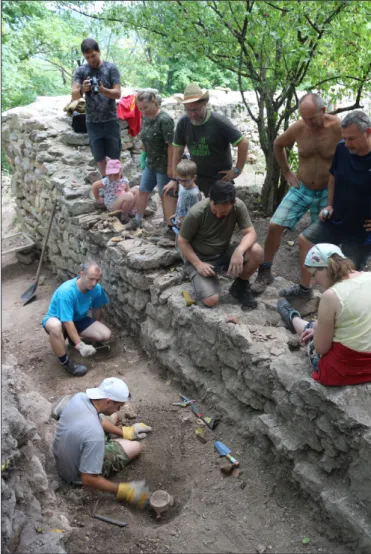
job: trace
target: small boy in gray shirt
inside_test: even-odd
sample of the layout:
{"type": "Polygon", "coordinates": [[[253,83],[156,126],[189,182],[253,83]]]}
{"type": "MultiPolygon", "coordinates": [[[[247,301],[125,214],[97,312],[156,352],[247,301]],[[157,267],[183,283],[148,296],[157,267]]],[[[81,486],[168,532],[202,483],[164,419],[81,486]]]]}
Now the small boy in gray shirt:
{"type": "Polygon", "coordinates": [[[176,213],[170,219],[173,224],[172,228],[175,233],[179,234],[182,223],[190,208],[202,199],[202,194],[195,182],[197,175],[197,166],[192,160],[186,159],[182,159],[176,169],[177,177],[176,179],[179,185],[179,193],[177,202],[176,213]]]}

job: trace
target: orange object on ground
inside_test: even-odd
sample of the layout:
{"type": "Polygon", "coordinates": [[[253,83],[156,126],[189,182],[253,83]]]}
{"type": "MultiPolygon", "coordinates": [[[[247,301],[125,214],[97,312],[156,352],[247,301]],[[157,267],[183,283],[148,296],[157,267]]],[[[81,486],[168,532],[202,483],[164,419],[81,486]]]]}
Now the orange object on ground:
{"type": "Polygon", "coordinates": [[[129,135],[134,137],[138,135],[141,128],[142,116],[135,102],[136,94],[131,94],[133,95],[123,96],[120,100],[117,107],[117,114],[119,119],[126,120],[128,121],[129,129],[128,131],[129,135]]]}

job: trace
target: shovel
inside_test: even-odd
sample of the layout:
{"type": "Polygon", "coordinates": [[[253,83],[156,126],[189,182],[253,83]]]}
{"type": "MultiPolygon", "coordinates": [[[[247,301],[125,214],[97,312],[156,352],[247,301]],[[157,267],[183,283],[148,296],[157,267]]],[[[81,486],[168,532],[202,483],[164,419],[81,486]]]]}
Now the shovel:
{"type": "Polygon", "coordinates": [[[35,279],[35,283],[33,284],[22,294],[21,299],[23,301],[23,305],[27,304],[36,298],[36,290],[38,285],[42,264],[44,257],[48,240],[50,233],[53,220],[56,209],[57,203],[56,201],[53,206],[46,235],[43,243],[42,250],[37,271],[35,279]]]}
{"type": "Polygon", "coordinates": [[[231,455],[231,451],[225,444],[220,441],[215,441],[214,444],[215,448],[221,457],[226,457],[235,467],[239,467],[240,463],[231,455]]]}

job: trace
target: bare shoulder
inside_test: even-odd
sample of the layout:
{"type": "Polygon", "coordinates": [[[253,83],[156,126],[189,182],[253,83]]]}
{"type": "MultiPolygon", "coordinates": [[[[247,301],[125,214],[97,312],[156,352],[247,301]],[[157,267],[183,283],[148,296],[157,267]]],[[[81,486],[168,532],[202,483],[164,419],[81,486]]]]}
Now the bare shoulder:
{"type": "Polygon", "coordinates": [[[274,143],[279,146],[287,146],[292,144],[297,141],[301,134],[305,126],[303,120],[299,120],[292,124],[291,124],[285,132],[278,136],[274,143]]]}
{"type": "Polygon", "coordinates": [[[325,121],[327,126],[332,128],[341,129],[341,120],[338,116],[326,113],[325,116],[325,121]]]}

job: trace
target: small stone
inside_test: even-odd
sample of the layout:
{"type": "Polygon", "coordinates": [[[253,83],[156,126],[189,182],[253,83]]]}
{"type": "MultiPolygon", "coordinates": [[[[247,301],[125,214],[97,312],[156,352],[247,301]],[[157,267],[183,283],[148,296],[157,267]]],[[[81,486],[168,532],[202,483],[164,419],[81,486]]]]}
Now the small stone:
{"type": "Polygon", "coordinates": [[[222,464],[224,465],[220,466],[220,469],[223,474],[228,476],[232,474],[235,468],[231,464],[227,463],[229,464],[222,464]]]}
{"type": "Polygon", "coordinates": [[[258,544],[256,548],[256,552],[259,554],[264,554],[266,552],[267,548],[266,546],[262,544],[258,544]]]}
{"type": "Polygon", "coordinates": [[[233,315],[231,316],[227,316],[226,318],[226,322],[228,323],[239,324],[239,320],[237,316],[233,316],[233,315]]]}
{"type": "Polygon", "coordinates": [[[247,483],[246,481],[242,481],[240,485],[240,487],[243,491],[244,490],[247,484],[247,483]]]}

